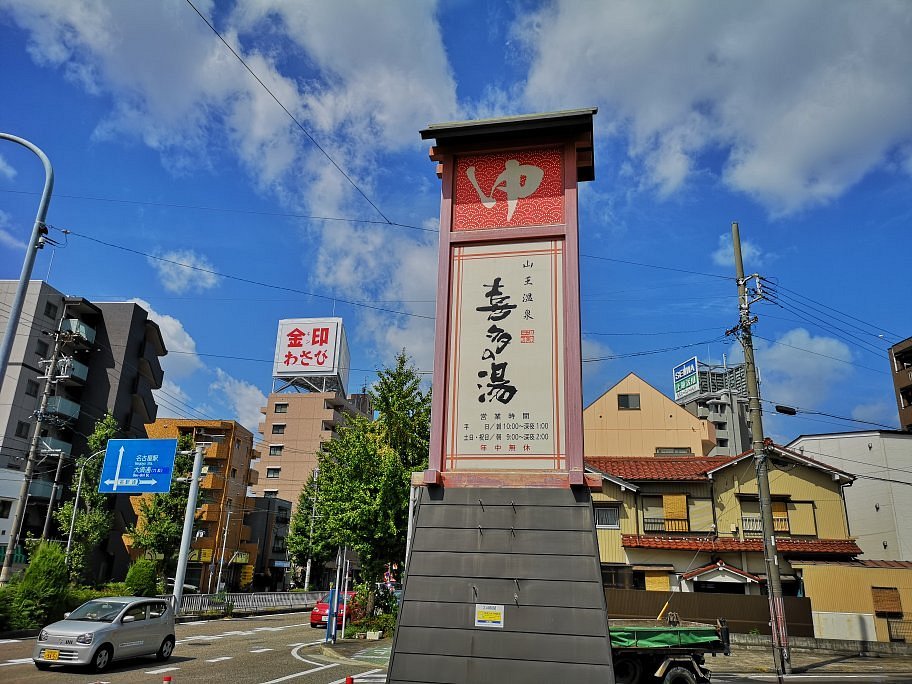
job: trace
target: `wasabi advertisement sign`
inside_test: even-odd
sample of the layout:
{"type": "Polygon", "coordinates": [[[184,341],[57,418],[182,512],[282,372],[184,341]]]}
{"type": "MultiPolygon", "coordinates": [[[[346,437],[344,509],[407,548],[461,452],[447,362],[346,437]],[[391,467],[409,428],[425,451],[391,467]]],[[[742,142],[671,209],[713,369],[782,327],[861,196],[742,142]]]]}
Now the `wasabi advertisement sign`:
{"type": "Polygon", "coordinates": [[[677,401],[699,391],[698,361],[696,356],[673,368],[674,398],[677,401]]]}

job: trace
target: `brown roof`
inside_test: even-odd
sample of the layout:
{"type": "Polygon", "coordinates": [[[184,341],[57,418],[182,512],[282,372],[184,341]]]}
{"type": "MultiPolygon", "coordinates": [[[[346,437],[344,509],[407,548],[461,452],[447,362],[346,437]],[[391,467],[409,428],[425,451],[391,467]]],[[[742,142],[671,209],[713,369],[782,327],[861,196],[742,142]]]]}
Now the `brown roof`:
{"type": "Polygon", "coordinates": [[[586,457],[585,464],[599,471],[631,481],[705,481],[707,471],[720,467],[736,459],[736,457],[586,457]]]}
{"type": "MultiPolygon", "coordinates": [[[[725,537],[682,537],[635,535],[623,534],[622,545],[626,548],[636,548],[693,551],[737,552],[743,551],[763,552],[763,543],[761,539],[741,539],[725,537]]],[[[855,541],[850,539],[803,539],[777,538],[776,543],[779,551],[785,555],[794,556],[824,554],[829,555],[854,556],[863,553],[855,541]]]]}

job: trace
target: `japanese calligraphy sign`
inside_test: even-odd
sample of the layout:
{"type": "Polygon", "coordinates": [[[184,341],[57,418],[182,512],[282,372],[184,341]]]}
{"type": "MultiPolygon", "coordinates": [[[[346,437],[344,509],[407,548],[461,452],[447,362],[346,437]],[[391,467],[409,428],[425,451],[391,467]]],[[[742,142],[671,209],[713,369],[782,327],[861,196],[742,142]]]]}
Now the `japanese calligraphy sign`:
{"type": "Polygon", "coordinates": [[[564,222],[564,184],[563,155],[560,148],[551,147],[516,152],[466,156],[459,157],[456,164],[452,230],[456,231],[475,230],[503,227],[559,224],[564,222]]]}
{"type": "Polygon", "coordinates": [[[273,376],[287,378],[344,375],[343,381],[347,380],[348,366],[348,350],[341,319],[336,318],[284,319],[279,321],[273,376]]]}
{"type": "Polygon", "coordinates": [[[445,455],[446,470],[531,469],[561,470],[566,466],[564,403],[563,300],[563,240],[539,240],[526,242],[454,247],[450,299],[450,328],[445,455]]]}

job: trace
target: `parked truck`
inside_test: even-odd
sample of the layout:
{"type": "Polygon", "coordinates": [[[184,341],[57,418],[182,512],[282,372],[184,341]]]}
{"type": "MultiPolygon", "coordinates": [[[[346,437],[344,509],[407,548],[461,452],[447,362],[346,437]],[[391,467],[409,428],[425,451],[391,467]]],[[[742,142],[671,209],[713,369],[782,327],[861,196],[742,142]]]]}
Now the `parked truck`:
{"type": "Polygon", "coordinates": [[[729,631],[725,619],[719,619],[716,625],[692,622],[680,622],[673,614],[665,621],[609,619],[609,629],[616,684],[693,684],[710,681],[711,672],[705,665],[705,655],[730,655],[729,631]]]}

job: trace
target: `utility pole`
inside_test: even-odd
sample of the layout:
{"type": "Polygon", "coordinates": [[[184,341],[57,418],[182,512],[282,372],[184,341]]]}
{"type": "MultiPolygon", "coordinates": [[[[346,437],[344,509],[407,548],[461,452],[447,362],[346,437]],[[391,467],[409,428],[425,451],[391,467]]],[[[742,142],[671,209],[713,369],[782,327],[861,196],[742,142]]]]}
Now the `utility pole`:
{"type": "MultiPolygon", "coordinates": [[[[61,350],[64,344],[71,342],[74,337],[73,333],[62,331],[62,323],[66,316],[66,305],[64,305],[63,313],[55,335],[54,351],[45,376],[45,394],[49,391],[51,386],[56,384],[60,378],[58,374],[58,365],[61,350]]],[[[43,529],[41,539],[46,540],[49,535],[54,506],[60,486],[64,455],[60,450],[57,454],[58,459],[53,487],[50,496],[43,529]]],[[[36,426],[36,436],[40,434],[44,418],[43,409],[38,415],[38,420],[36,426]]],[[[70,366],[70,358],[64,357],[64,361],[70,366]]]]}
{"type": "Polygon", "coordinates": [[[767,585],[771,619],[772,642],[775,652],[775,664],[778,679],[781,683],[783,674],[791,674],[791,667],[775,533],[771,502],[768,469],[768,452],[763,430],[759,385],[755,362],[751,328],[756,319],[751,317],[750,305],[763,297],[750,298],[758,292],[748,293],[747,282],[752,278],[757,278],[757,273],[745,279],[738,222],[732,222],[732,237],[739,298],[739,325],[729,332],[737,336],[743,347],[752,437],[752,445],[756,467],[764,552],[767,575],[767,585]]]}
{"type": "Polygon", "coordinates": [[[26,510],[26,503],[29,490],[34,474],[41,438],[40,434],[44,424],[48,404],[52,389],[56,381],[56,368],[61,346],[61,331],[56,331],[55,336],[55,342],[45,378],[45,383],[36,415],[36,422],[34,432],[30,444],[24,476],[9,533],[9,540],[0,573],[0,586],[5,585],[10,579],[12,562],[16,547],[18,543],[26,510]]]}
{"type": "Polygon", "coordinates": [[[316,509],[318,486],[319,469],[314,469],[313,476],[314,489],[310,527],[309,544],[308,557],[306,565],[304,585],[305,592],[310,590],[310,584],[312,563],[313,543],[314,526],[316,514],[316,509]]]}
{"type": "Polygon", "coordinates": [[[221,587],[222,575],[224,564],[227,541],[232,510],[228,509],[227,514],[226,522],[223,534],[222,545],[219,567],[216,586],[216,593],[221,593],[221,587]]]}
{"type": "Polygon", "coordinates": [[[194,451],[194,458],[187,503],[186,507],[177,568],[174,582],[175,614],[180,615],[186,571],[192,537],[192,530],[195,516],[198,491],[203,458],[203,444],[196,444],[194,451]]]}

